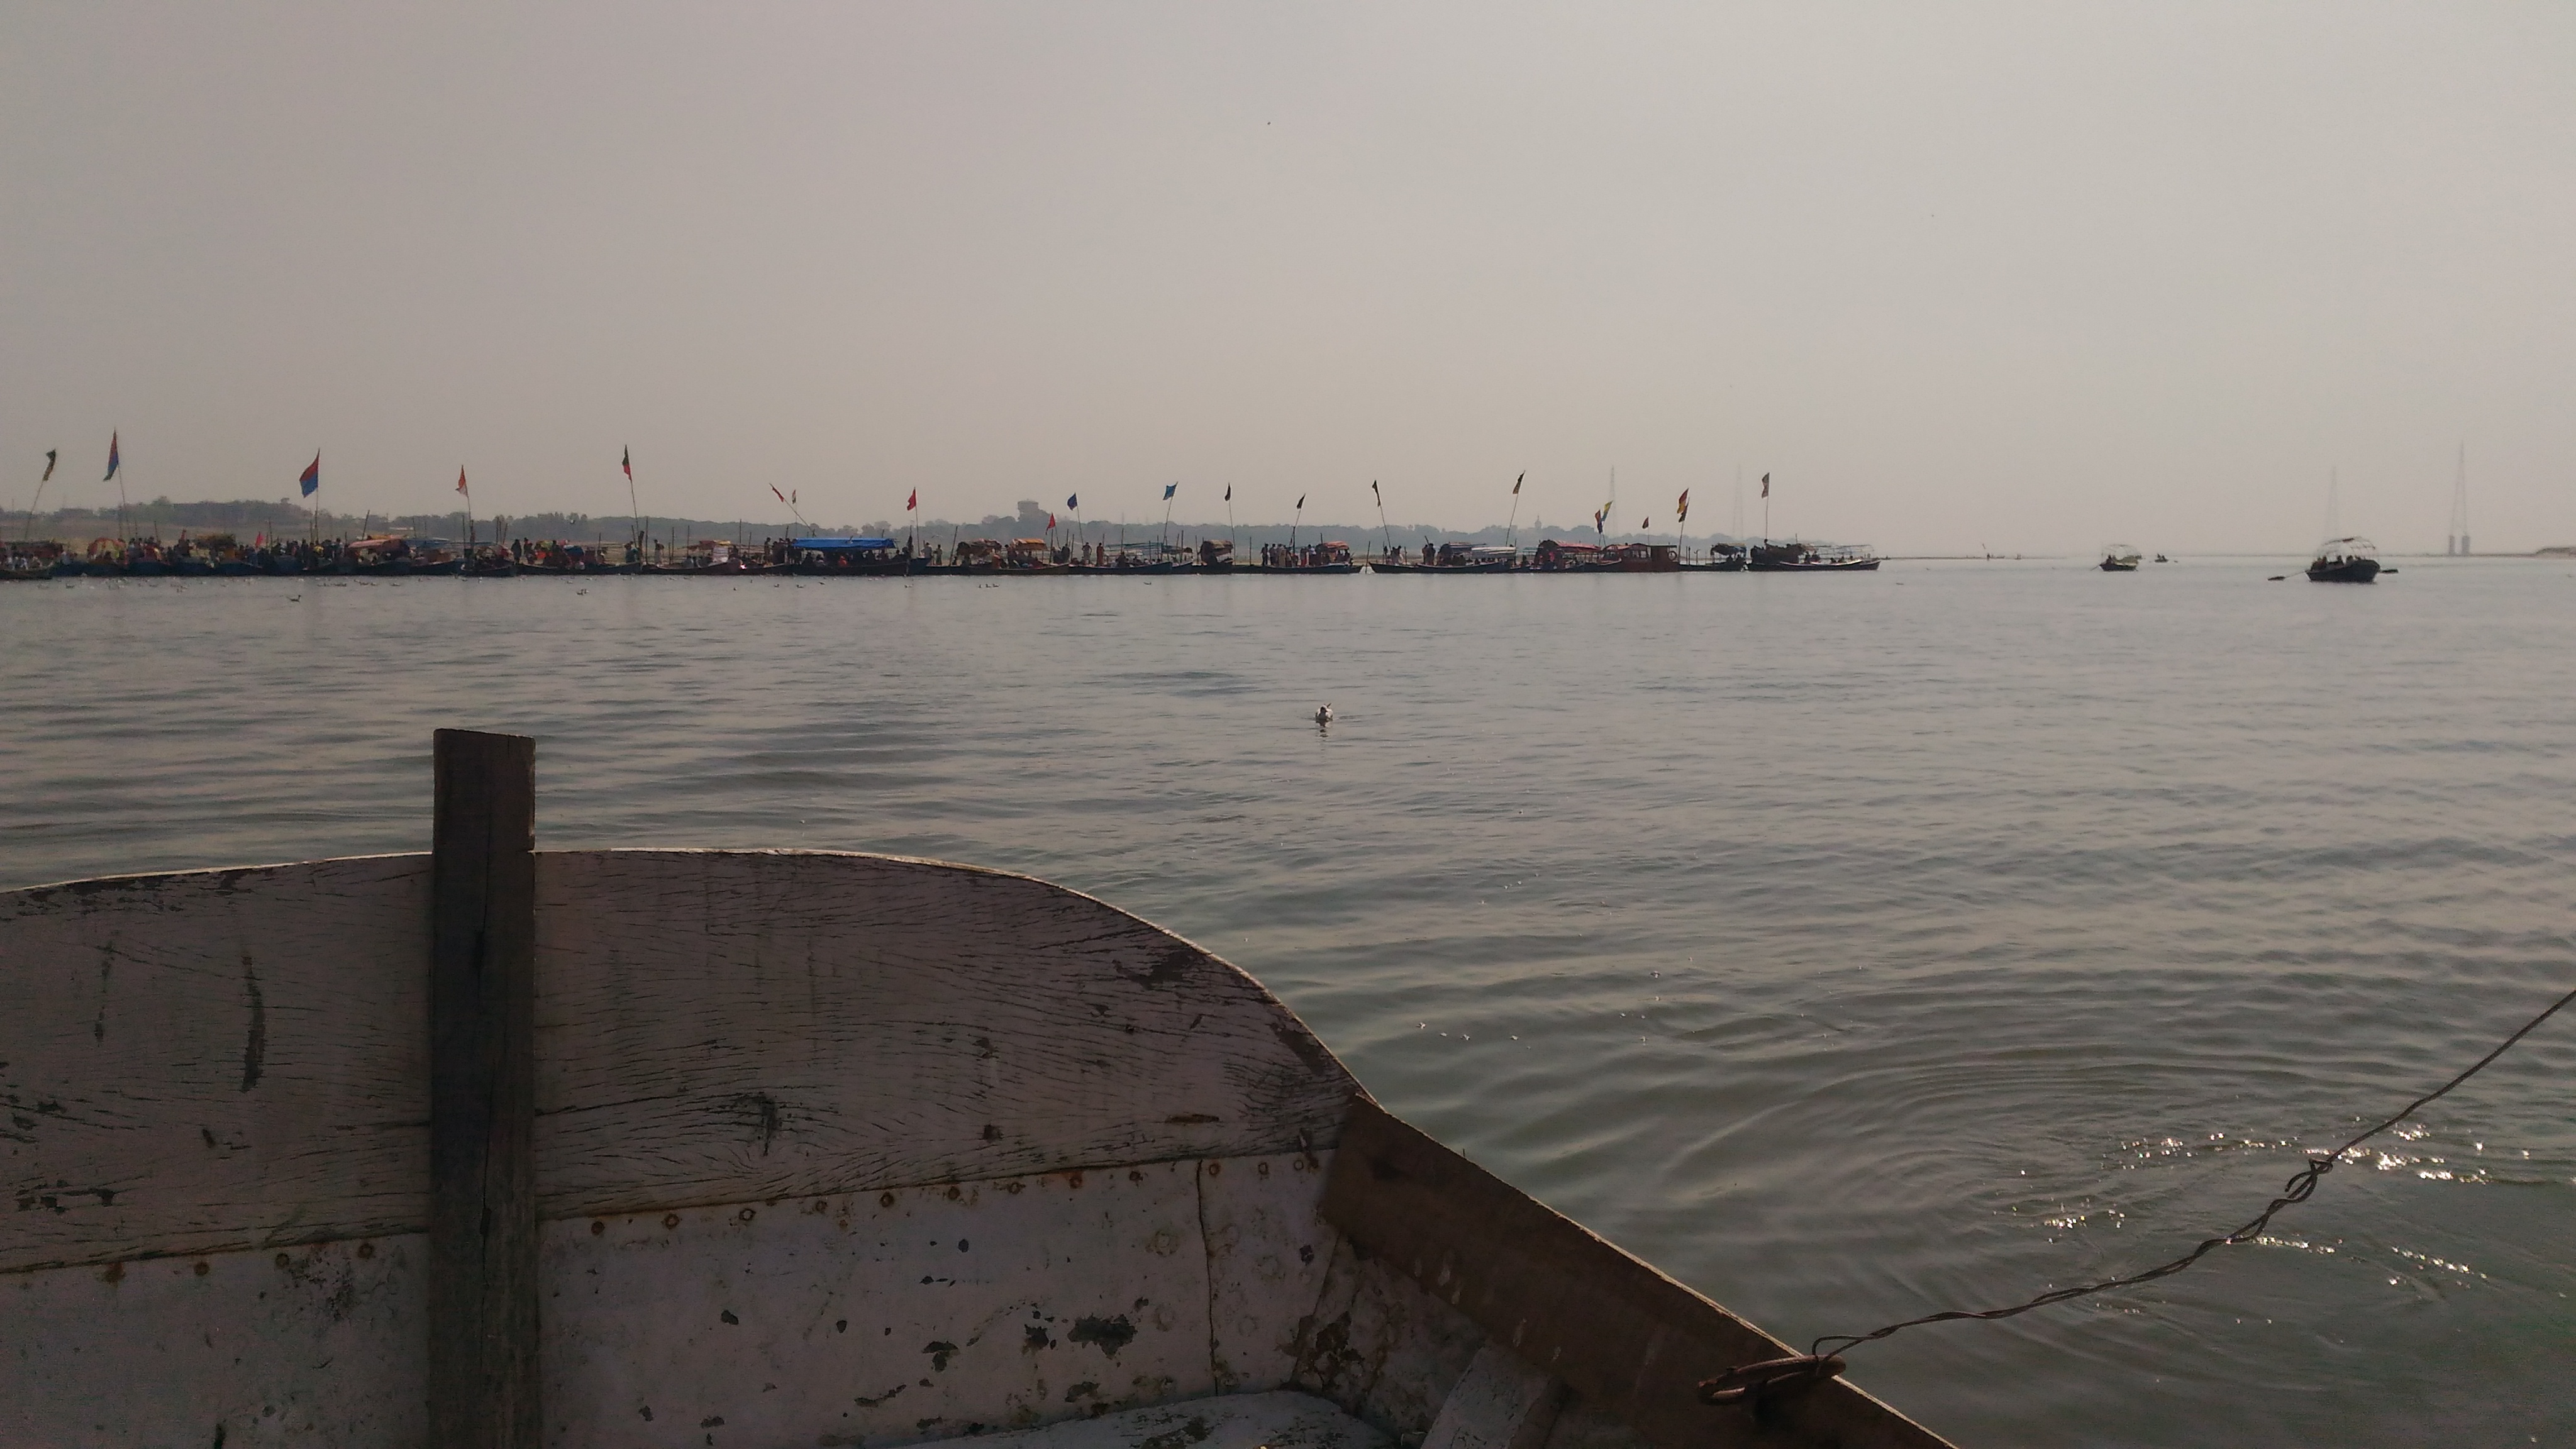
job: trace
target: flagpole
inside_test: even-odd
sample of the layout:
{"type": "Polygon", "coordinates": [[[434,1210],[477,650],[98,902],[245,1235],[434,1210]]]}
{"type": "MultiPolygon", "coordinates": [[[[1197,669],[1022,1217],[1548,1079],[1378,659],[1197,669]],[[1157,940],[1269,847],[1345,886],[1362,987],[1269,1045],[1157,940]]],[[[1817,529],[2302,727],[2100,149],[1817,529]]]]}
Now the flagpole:
{"type": "Polygon", "coordinates": [[[1509,519],[1507,523],[1506,545],[1516,547],[1516,527],[1517,505],[1522,483],[1526,475],[1524,471],[1517,477],[1511,493],[1511,505],[1509,519]]]}
{"type": "MultiPolygon", "coordinates": [[[[621,467],[627,478],[630,490],[630,528],[640,527],[640,506],[631,467],[631,448],[622,448],[621,467]]],[[[639,542],[637,557],[640,566],[643,552],[639,542]]]]}
{"type": "Polygon", "coordinates": [[[58,450],[48,450],[46,466],[28,512],[28,520],[24,535],[24,541],[32,542],[33,523],[44,490],[57,463],[58,450]]]}
{"type": "Polygon", "coordinates": [[[125,547],[130,530],[126,489],[121,466],[121,451],[118,445],[122,430],[112,431],[111,454],[111,475],[116,478],[119,488],[119,547],[121,552],[125,547]]]}

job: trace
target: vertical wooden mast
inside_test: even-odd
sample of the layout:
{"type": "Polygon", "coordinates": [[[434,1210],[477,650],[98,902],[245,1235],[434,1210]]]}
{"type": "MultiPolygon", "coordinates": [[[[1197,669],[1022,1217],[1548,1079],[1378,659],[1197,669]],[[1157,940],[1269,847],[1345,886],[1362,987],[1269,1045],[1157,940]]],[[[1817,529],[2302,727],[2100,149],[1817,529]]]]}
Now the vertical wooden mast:
{"type": "Polygon", "coordinates": [[[537,1223],[533,1163],[534,740],[525,737],[441,729],[436,732],[430,1005],[432,1055],[429,1325],[429,1442],[451,1449],[537,1449],[541,1439],[538,1353],[537,1223]]]}

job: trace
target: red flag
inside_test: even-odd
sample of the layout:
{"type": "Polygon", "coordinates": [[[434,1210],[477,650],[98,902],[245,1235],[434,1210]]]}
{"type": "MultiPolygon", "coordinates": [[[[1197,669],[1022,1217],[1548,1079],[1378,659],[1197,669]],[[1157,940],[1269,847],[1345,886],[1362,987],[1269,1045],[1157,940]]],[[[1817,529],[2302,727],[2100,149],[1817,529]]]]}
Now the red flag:
{"type": "Polygon", "coordinates": [[[1046,531],[1051,532],[1056,529],[1057,523],[1055,515],[1050,512],[1047,519],[1046,531]]]}
{"type": "Polygon", "coordinates": [[[913,511],[917,509],[918,494],[916,489],[909,494],[906,506],[906,511],[913,511]]]}
{"type": "Polygon", "coordinates": [[[1689,496],[1689,489],[1684,489],[1680,496],[1677,505],[1677,521],[1686,521],[1689,496]]]}
{"type": "Polygon", "coordinates": [[[779,497],[782,503],[789,502],[785,494],[781,492],[773,485],[771,485],[773,494],[779,497]]]}
{"type": "Polygon", "coordinates": [[[464,468],[461,465],[456,490],[461,494],[467,494],[470,498],[470,493],[464,468]]]}
{"type": "Polygon", "coordinates": [[[631,459],[631,448],[622,449],[621,468],[630,481],[632,480],[631,459]]]}

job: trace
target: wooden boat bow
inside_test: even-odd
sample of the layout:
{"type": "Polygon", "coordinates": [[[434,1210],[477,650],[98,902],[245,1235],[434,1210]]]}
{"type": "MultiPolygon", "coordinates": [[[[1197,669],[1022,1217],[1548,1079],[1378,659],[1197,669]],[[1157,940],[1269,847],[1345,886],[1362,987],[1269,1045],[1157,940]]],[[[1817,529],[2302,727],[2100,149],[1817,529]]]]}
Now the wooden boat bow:
{"type": "MultiPolygon", "coordinates": [[[[1601,1443],[1937,1445],[1938,1439],[1841,1380],[1732,1407],[1697,1402],[1698,1383],[1785,1347],[1384,1112],[1297,1017],[1247,974],[1185,940],[1093,899],[1025,876],[895,856],[784,851],[527,851],[532,1075],[526,1134],[535,1236],[532,1311],[476,1331],[525,1334],[534,1412],[482,1419],[469,1443],[890,1446],[978,1433],[1043,1437],[1064,1426],[1240,1449],[1542,1449],[1563,1412],[1601,1443]]],[[[432,1086],[433,857],[397,855],[98,880],[0,893],[0,1081],[15,1211],[0,1217],[0,1440],[11,1442],[274,1442],[443,1447],[428,1432],[434,1313],[432,1086]]]]}

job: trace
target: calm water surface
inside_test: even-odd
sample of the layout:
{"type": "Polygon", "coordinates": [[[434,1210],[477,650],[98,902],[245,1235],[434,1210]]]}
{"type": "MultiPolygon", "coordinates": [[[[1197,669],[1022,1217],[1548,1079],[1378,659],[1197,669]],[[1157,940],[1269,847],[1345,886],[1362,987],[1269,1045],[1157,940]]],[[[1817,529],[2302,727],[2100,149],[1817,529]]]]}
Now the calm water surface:
{"type": "MultiPolygon", "coordinates": [[[[938,856],[1033,872],[1140,912],[1243,964],[1284,996],[1392,1107],[1497,1171],[1793,1341],[2137,1269],[2243,1220],[2316,1148],[2448,1077],[2576,979],[2568,894],[2576,863],[2576,579],[2563,561],[2416,561],[2369,589],[2265,582],[2281,563],[2230,559],[2107,576],[2070,564],[1894,564],[1875,576],[1050,580],[97,581],[0,587],[0,752],[9,782],[0,883],[427,847],[430,729],[452,723],[539,737],[542,845],[841,846],[938,856]]],[[[1855,1352],[1855,1379],[1964,1445],[2576,1443],[2576,1020],[2555,1023],[2248,1245],[2173,1280],[2000,1323],[1930,1326],[1855,1352]]]]}

